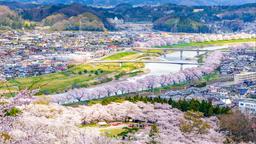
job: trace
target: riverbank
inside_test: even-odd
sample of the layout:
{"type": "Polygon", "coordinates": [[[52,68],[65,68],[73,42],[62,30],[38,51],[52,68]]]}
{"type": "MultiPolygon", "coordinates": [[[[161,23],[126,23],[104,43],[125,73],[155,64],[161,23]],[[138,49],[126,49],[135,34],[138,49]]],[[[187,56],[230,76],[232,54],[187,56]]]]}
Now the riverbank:
{"type": "Polygon", "coordinates": [[[194,47],[198,47],[215,46],[220,46],[232,44],[242,43],[255,42],[256,42],[256,38],[250,38],[248,39],[240,39],[224,40],[209,41],[199,42],[195,42],[185,43],[175,44],[171,46],[163,46],[160,48],[177,48],[194,47]]]}
{"type": "Polygon", "coordinates": [[[166,93],[167,91],[174,90],[183,90],[188,88],[192,86],[198,87],[202,87],[208,84],[209,83],[216,82],[220,79],[219,75],[220,76],[218,71],[213,72],[213,73],[203,76],[200,80],[187,82],[179,83],[167,86],[156,88],[154,88],[150,90],[145,90],[136,92],[132,92],[127,94],[123,94],[115,96],[108,97],[92,100],[76,102],[75,103],[63,104],[66,106],[70,106],[87,105],[91,105],[98,104],[96,103],[102,104],[104,100],[116,102],[122,102],[128,97],[135,97],[133,96],[145,97],[152,96],[157,97],[161,95],[166,93]]]}

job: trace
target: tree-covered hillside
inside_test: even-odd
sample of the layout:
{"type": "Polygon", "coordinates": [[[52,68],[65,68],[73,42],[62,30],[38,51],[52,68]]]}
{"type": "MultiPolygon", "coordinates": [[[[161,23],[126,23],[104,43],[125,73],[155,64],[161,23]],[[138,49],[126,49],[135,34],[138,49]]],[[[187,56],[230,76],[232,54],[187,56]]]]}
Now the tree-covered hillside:
{"type": "MultiPolygon", "coordinates": [[[[61,4],[57,5],[46,5],[24,4],[24,9],[21,5],[23,4],[13,3],[3,3],[13,10],[8,9],[9,13],[17,13],[16,16],[11,17],[18,19],[14,22],[21,22],[18,15],[28,21],[34,21],[45,26],[61,26],[57,29],[77,30],[78,25],[77,21],[84,20],[81,15],[85,13],[89,14],[93,22],[84,22],[82,26],[78,29],[87,30],[101,30],[105,28],[109,30],[115,30],[115,25],[111,24],[107,19],[117,17],[122,19],[126,22],[151,22],[154,24],[153,29],[158,30],[177,32],[203,32],[203,33],[220,31],[231,32],[241,31],[246,23],[255,23],[256,19],[256,3],[236,6],[190,6],[170,4],[166,4],[155,6],[134,6],[130,4],[120,4],[112,8],[101,8],[75,3],[77,4],[65,5],[61,4]],[[95,28],[87,28],[90,27],[95,23],[95,28]],[[104,26],[102,26],[102,22],[104,26]]],[[[10,22],[4,25],[17,25],[14,23],[10,22]]],[[[9,21],[11,20],[5,18],[1,20],[9,21]]]]}
{"type": "Polygon", "coordinates": [[[4,6],[0,6],[0,27],[3,28],[15,28],[13,29],[21,28],[23,25],[23,21],[20,16],[13,11],[8,8],[9,7],[4,6]]]}
{"type": "Polygon", "coordinates": [[[159,19],[154,23],[154,29],[162,30],[163,31],[176,32],[180,32],[197,33],[206,33],[210,32],[210,29],[204,24],[200,22],[187,18],[176,18],[168,17],[164,17],[159,19]]]}
{"type": "Polygon", "coordinates": [[[59,21],[52,25],[52,29],[57,30],[79,30],[96,31],[103,31],[104,29],[104,25],[100,18],[95,15],[87,12],[80,15],[72,17],[68,19],[64,19],[59,21]]]}
{"type": "MultiPolygon", "coordinates": [[[[143,5],[150,4],[160,4],[171,3],[181,5],[190,5],[188,6],[194,5],[192,6],[199,5],[239,5],[249,3],[253,3],[256,1],[254,0],[212,0],[208,1],[210,0],[17,0],[15,1],[22,2],[31,2],[41,4],[68,4],[77,3],[95,5],[117,5],[121,3],[129,3],[135,5],[140,5],[145,4],[143,5]]],[[[14,1],[12,0],[0,0],[1,1],[14,1]]]]}

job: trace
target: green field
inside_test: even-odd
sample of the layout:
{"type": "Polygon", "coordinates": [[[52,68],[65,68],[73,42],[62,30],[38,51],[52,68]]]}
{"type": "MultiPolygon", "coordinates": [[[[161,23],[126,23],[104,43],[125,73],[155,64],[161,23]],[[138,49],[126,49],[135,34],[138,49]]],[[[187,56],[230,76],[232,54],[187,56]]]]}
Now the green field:
{"type": "Polygon", "coordinates": [[[119,52],[121,53],[117,53],[107,57],[103,58],[103,60],[120,60],[123,59],[121,60],[127,59],[125,60],[129,59],[136,58],[136,56],[139,54],[135,52],[119,52]]]}
{"type": "Polygon", "coordinates": [[[102,129],[100,130],[101,134],[106,136],[109,137],[115,137],[124,132],[125,132],[125,129],[121,128],[110,128],[108,129],[102,129]]]}
{"type": "Polygon", "coordinates": [[[164,46],[160,48],[178,48],[193,47],[199,47],[212,46],[216,46],[228,44],[240,43],[251,42],[256,42],[256,38],[252,38],[254,39],[241,39],[225,40],[209,41],[201,42],[197,42],[185,43],[177,44],[169,46],[164,46]]]}
{"type": "MultiPolygon", "coordinates": [[[[124,76],[127,72],[128,75],[133,71],[144,67],[144,64],[140,63],[133,64],[127,63],[121,65],[121,68],[119,64],[99,64],[95,65],[87,64],[82,64],[71,67],[66,71],[43,75],[39,76],[23,78],[17,78],[9,81],[5,83],[4,82],[0,83],[0,91],[6,91],[13,92],[28,88],[29,89],[39,89],[38,95],[61,93],[73,88],[87,87],[103,83],[110,81],[114,79],[116,75],[124,76]]],[[[136,54],[136,52],[130,53],[124,52],[124,54],[119,52],[118,57],[116,54],[109,57],[112,59],[127,57],[136,54]]]]}

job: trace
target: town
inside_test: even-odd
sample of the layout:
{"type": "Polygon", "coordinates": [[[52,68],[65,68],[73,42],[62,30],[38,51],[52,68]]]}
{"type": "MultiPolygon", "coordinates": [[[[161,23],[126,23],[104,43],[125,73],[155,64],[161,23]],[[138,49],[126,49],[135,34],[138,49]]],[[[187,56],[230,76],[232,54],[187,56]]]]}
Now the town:
{"type": "Polygon", "coordinates": [[[210,41],[240,39],[251,39],[255,38],[255,35],[245,34],[234,34],[230,35],[226,34],[211,34],[207,35],[189,34],[184,35],[178,34],[173,34],[154,32],[140,32],[134,31],[108,32],[78,32],[80,33],[72,32],[46,32],[38,30],[30,32],[23,32],[11,31],[1,34],[0,45],[1,43],[1,55],[5,55],[9,52],[11,52],[3,61],[1,66],[0,74],[5,77],[10,78],[21,77],[34,76],[62,71],[67,69],[67,65],[74,63],[81,63],[105,56],[123,50],[129,51],[133,47],[146,47],[170,45],[182,43],[199,42],[210,41]]]}
{"type": "Polygon", "coordinates": [[[201,143],[205,144],[256,143],[256,64],[255,3],[237,1],[227,2],[205,1],[185,0],[166,4],[164,0],[160,1],[150,0],[136,1],[132,0],[127,3],[117,1],[81,1],[57,0],[49,1],[19,0],[15,1],[3,0],[0,4],[0,144],[32,144],[36,143],[49,144],[191,144],[201,143]]]}

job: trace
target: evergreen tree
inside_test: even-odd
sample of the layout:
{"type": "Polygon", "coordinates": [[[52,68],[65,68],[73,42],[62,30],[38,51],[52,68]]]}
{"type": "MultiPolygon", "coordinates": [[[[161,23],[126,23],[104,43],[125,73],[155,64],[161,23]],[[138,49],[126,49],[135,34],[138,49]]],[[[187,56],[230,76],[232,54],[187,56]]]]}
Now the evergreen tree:
{"type": "Polygon", "coordinates": [[[181,106],[180,106],[182,111],[187,111],[189,107],[189,102],[188,102],[185,100],[181,100],[181,106]]]}
{"type": "Polygon", "coordinates": [[[171,98],[168,100],[168,104],[171,105],[173,104],[173,100],[171,98]]]}
{"type": "Polygon", "coordinates": [[[211,105],[208,110],[208,112],[206,116],[212,116],[213,114],[213,107],[211,105]]]}

